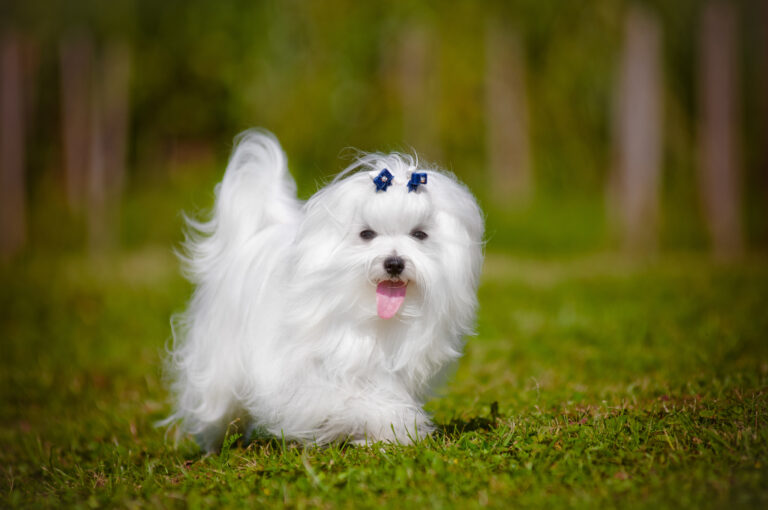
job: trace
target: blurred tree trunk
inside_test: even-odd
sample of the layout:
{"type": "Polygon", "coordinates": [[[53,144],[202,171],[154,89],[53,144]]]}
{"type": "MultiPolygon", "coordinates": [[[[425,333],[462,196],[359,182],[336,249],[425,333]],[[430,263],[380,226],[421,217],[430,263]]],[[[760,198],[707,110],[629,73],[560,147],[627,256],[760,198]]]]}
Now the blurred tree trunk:
{"type": "Polygon", "coordinates": [[[9,259],[18,253],[23,247],[26,241],[25,145],[24,81],[22,45],[19,35],[14,32],[7,32],[0,42],[0,258],[9,259]]]}
{"type": "Polygon", "coordinates": [[[731,259],[741,254],[744,248],[742,235],[740,174],[737,150],[739,139],[737,130],[738,78],[736,44],[737,23],[733,5],[724,1],[708,1],[702,14],[699,43],[699,89],[700,95],[699,158],[700,190],[705,211],[705,216],[715,257],[719,259],[731,259]]]}
{"type": "MultiPolygon", "coordinates": [[[[762,51],[759,51],[763,76],[761,82],[764,88],[761,96],[762,112],[762,128],[763,144],[760,148],[762,152],[762,177],[761,181],[763,185],[762,193],[763,201],[763,214],[768,215],[765,207],[768,207],[768,95],[765,94],[765,90],[768,90],[768,30],[762,30],[762,51]]],[[[768,4],[763,3],[763,27],[768,27],[768,4]]]]}
{"type": "Polygon", "coordinates": [[[527,95],[524,51],[518,35],[494,21],[490,21],[486,30],[486,74],[485,81],[486,89],[487,149],[494,199],[502,205],[511,202],[525,202],[530,198],[532,187],[529,145],[527,95]]]}
{"type": "Polygon", "coordinates": [[[407,27],[402,33],[398,49],[397,66],[398,87],[403,109],[403,133],[406,143],[412,146],[420,153],[433,160],[440,159],[441,153],[438,134],[439,128],[439,81],[437,49],[438,44],[434,34],[423,27],[407,27]]]}
{"type": "Polygon", "coordinates": [[[66,192],[69,205],[73,211],[80,211],[85,203],[88,186],[87,181],[90,157],[91,117],[91,90],[93,59],[93,46],[90,38],[82,34],[71,34],[62,41],[60,47],[60,63],[62,98],[61,102],[62,112],[62,128],[66,192]]]}
{"type": "Polygon", "coordinates": [[[96,63],[91,104],[90,164],[88,178],[88,224],[90,249],[94,253],[102,252],[115,245],[119,236],[119,215],[120,201],[125,175],[126,144],[128,133],[128,117],[130,70],[130,55],[128,47],[122,43],[111,43],[105,49],[101,57],[96,63]]]}
{"type": "Polygon", "coordinates": [[[609,198],[613,215],[619,217],[624,247],[631,252],[651,252],[657,248],[659,223],[659,194],[661,169],[662,111],[661,70],[661,30],[656,16],[638,5],[633,5],[628,11],[625,23],[625,38],[614,110],[615,169],[609,198]]]}

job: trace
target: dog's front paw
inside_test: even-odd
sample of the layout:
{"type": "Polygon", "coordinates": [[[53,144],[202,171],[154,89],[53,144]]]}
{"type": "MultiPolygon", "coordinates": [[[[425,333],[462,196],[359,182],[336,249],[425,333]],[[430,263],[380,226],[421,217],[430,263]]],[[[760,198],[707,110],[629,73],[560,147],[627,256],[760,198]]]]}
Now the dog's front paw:
{"type": "Polygon", "coordinates": [[[366,426],[364,435],[351,438],[350,443],[356,445],[364,446],[381,442],[405,445],[409,445],[420,441],[431,435],[435,428],[425,416],[421,415],[414,415],[407,423],[404,419],[397,424],[392,423],[376,427],[366,426]]]}

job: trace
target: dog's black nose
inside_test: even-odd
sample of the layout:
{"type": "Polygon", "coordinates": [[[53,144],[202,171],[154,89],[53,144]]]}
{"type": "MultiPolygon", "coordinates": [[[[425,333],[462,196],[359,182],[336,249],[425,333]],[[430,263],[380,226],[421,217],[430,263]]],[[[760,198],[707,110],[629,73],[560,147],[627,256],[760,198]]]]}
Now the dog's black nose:
{"type": "Polygon", "coordinates": [[[384,268],[389,275],[395,277],[401,274],[405,267],[405,261],[401,257],[397,256],[390,256],[384,260],[383,264],[384,268]]]}

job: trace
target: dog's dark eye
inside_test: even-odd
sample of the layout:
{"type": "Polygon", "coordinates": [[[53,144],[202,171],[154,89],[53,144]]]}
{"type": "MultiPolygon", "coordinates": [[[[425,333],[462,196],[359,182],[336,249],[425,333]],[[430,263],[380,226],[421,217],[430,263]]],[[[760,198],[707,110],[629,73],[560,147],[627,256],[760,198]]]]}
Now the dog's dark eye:
{"type": "Polygon", "coordinates": [[[361,231],[359,235],[362,239],[367,240],[371,240],[377,236],[376,232],[373,232],[375,231],[368,229],[364,229],[366,230],[361,231]]]}
{"type": "Polygon", "coordinates": [[[410,235],[415,238],[419,240],[424,240],[428,238],[428,235],[424,232],[420,230],[413,230],[410,235]]]}

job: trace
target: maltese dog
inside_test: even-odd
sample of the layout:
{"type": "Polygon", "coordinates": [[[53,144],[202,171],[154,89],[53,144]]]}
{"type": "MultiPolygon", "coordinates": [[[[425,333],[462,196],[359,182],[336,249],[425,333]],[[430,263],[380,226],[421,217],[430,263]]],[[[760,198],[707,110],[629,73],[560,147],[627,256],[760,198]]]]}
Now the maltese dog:
{"type": "Polygon", "coordinates": [[[477,305],[477,286],[483,258],[484,219],[474,196],[453,175],[436,169],[420,167],[416,158],[405,154],[364,154],[306,202],[296,199],[296,186],[287,169],[286,158],[276,138],[266,131],[248,131],[239,137],[222,181],[216,188],[212,217],[205,223],[187,219],[189,229],[182,256],[188,278],[196,287],[187,310],[174,321],[174,343],[169,362],[176,408],[168,423],[179,422],[181,430],[193,434],[202,448],[211,451],[220,447],[230,424],[237,419],[247,433],[317,444],[345,441],[361,444],[381,441],[411,443],[435,430],[422,406],[444,369],[461,355],[464,337],[472,332],[477,305]]]}

